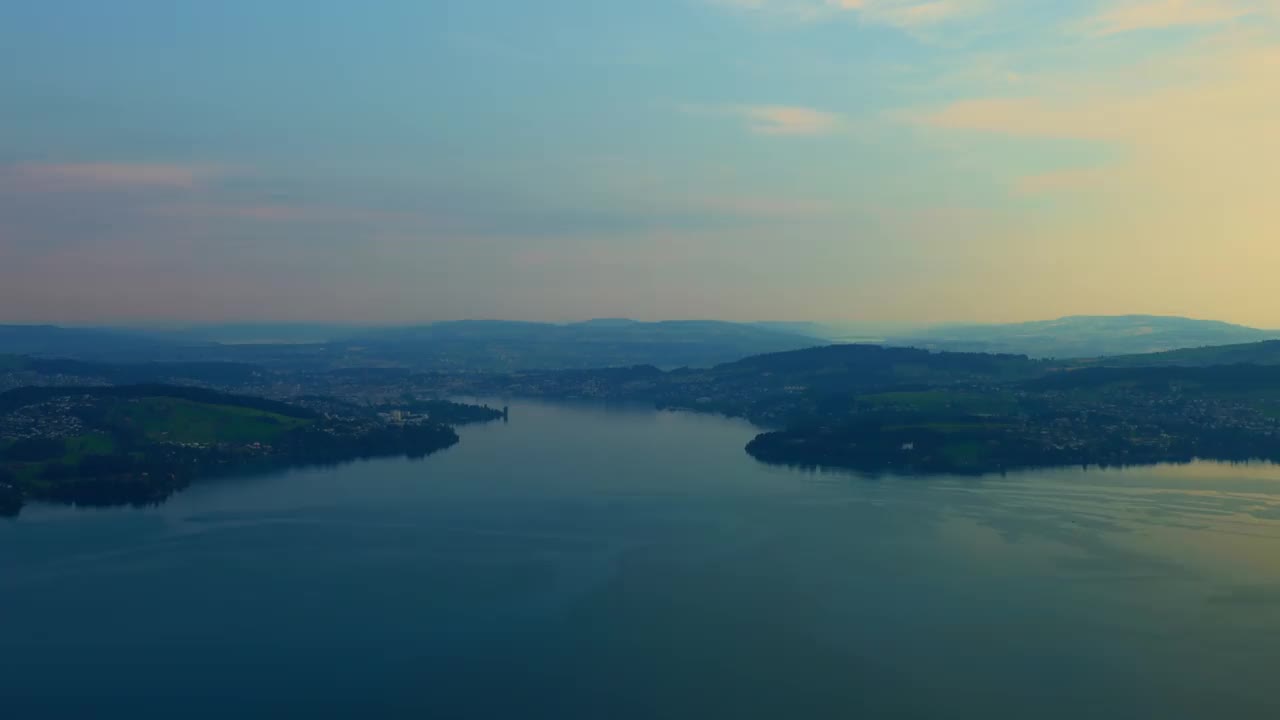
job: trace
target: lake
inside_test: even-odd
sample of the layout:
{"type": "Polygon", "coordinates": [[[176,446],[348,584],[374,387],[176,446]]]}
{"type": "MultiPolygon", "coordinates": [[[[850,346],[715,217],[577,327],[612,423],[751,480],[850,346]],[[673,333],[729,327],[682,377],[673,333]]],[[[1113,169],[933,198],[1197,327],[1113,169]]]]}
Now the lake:
{"type": "Polygon", "coordinates": [[[0,527],[0,703],[11,718],[825,718],[1266,718],[1280,716],[1273,671],[1280,666],[1280,467],[1209,464],[1108,471],[1069,469],[984,478],[868,478],[762,466],[742,450],[757,430],[738,420],[646,409],[512,402],[510,423],[463,428],[460,445],[421,461],[392,459],[200,483],[156,508],[87,510],[34,505],[0,527]]]}

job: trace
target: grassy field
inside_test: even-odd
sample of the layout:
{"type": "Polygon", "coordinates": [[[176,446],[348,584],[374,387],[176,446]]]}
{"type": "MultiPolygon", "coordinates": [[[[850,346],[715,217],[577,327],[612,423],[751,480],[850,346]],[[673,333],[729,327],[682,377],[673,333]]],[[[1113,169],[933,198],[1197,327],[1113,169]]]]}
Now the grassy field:
{"type": "MultiPolygon", "coordinates": [[[[117,447],[113,438],[106,434],[99,432],[91,432],[82,435],[61,439],[63,449],[60,455],[33,462],[39,464],[46,462],[60,462],[70,464],[74,464],[87,455],[101,455],[114,453],[117,447]]],[[[10,439],[0,440],[0,456],[16,442],[10,439]]]]}
{"type": "MultiPolygon", "coordinates": [[[[112,403],[104,418],[95,424],[98,430],[65,439],[60,453],[37,460],[8,462],[4,465],[25,485],[35,489],[47,484],[41,475],[52,466],[76,466],[89,456],[114,455],[120,451],[111,433],[120,430],[128,435],[153,441],[210,444],[222,443],[245,444],[256,442],[270,443],[284,433],[314,422],[253,408],[198,402],[181,398],[155,396],[122,400],[112,403]]],[[[4,438],[0,443],[0,451],[7,450],[14,442],[4,438]]]]}
{"type": "Polygon", "coordinates": [[[162,397],[151,397],[123,403],[113,410],[110,419],[113,424],[142,434],[151,440],[193,443],[235,443],[270,442],[287,431],[308,425],[311,421],[248,408],[198,403],[183,399],[162,397]]]}
{"type": "Polygon", "coordinates": [[[65,439],[65,451],[61,456],[55,459],[36,462],[18,463],[10,463],[8,467],[19,481],[34,486],[41,485],[40,475],[48,465],[77,465],[86,455],[106,455],[115,452],[117,446],[110,436],[99,433],[90,433],[65,439]]]}
{"type": "Polygon", "coordinates": [[[66,454],[63,462],[75,463],[86,455],[112,454],[115,450],[115,443],[110,436],[98,433],[92,433],[71,438],[66,441],[66,454]]]}
{"type": "Polygon", "coordinates": [[[957,467],[976,467],[984,460],[982,447],[977,442],[955,442],[944,445],[942,449],[942,454],[951,463],[957,467]]]}

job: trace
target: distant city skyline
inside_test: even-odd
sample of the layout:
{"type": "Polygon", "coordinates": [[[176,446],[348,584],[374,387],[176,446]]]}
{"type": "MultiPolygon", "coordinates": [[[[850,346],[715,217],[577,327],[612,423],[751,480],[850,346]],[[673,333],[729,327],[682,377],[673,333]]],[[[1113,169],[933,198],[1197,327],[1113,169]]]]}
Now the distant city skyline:
{"type": "Polygon", "coordinates": [[[1280,296],[1273,291],[1280,254],[1275,194],[1280,174],[1280,0],[656,0],[644,3],[481,3],[452,0],[297,1],[87,0],[61,3],[11,3],[0,10],[0,42],[12,60],[0,67],[0,323],[112,324],[263,322],[394,324],[485,318],[561,322],[593,318],[941,322],[1016,322],[1076,315],[1172,314],[1280,329],[1280,296]]]}

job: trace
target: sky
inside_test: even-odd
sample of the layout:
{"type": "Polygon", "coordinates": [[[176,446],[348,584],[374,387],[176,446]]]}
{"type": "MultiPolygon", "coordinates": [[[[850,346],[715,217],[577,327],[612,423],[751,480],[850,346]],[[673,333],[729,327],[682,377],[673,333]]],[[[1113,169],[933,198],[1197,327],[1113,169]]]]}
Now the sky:
{"type": "Polygon", "coordinates": [[[1280,328],[1280,0],[556,0],[485,2],[474,0],[13,0],[0,4],[0,321],[69,323],[279,321],[405,323],[477,317],[561,321],[594,317],[1003,322],[1082,314],[1178,314],[1280,328]]]}

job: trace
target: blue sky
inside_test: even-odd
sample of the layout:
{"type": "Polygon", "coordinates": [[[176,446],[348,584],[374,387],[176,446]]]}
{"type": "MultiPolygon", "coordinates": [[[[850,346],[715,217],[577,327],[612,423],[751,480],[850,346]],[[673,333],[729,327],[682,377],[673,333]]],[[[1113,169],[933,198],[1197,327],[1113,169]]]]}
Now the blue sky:
{"type": "Polygon", "coordinates": [[[426,0],[247,2],[47,0],[0,5],[0,320],[69,322],[279,320],[406,322],[479,317],[562,320],[601,316],[752,319],[1015,320],[1075,313],[1175,312],[1280,327],[1280,299],[1269,288],[1280,257],[1271,187],[1280,186],[1280,145],[1271,130],[1280,119],[1280,3],[1275,0],[691,0],[497,3],[426,0]]]}

